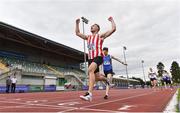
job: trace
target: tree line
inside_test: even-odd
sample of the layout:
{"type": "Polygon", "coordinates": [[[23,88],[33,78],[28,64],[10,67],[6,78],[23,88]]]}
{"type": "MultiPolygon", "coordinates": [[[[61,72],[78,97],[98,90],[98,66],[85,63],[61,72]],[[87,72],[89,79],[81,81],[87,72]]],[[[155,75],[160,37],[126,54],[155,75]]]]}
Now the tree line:
{"type": "MultiPolygon", "coordinates": [[[[174,83],[180,83],[180,68],[178,62],[174,61],[173,61],[170,68],[169,72],[171,73],[172,77],[173,84],[174,83]]],[[[158,77],[162,77],[162,76],[165,66],[162,62],[160,62],[156,65],[158,66],[156,66],[158,71],[157,70],[158,76],[158,77]]],[[[131,78],[139,81],[141,85],[145,84],[143,80],[144,79],[133,77],[131,78]]],[[[150,81],[146,81],[146,85],[150,85],[150,81]]]]}
{"type": "MultiPolygon", "coordinates": [[[[173,83],[180,83],[180,68],[178,63],[179,62],[173,61],[171,65],[170,70],[169,70],[172,76],[172,79],[173,83]]],[[[165,67],[163,63],[161,62],[159,62],[157,66],[158,74],[159,77],[162,77],[162,74],[165,67]]]]}

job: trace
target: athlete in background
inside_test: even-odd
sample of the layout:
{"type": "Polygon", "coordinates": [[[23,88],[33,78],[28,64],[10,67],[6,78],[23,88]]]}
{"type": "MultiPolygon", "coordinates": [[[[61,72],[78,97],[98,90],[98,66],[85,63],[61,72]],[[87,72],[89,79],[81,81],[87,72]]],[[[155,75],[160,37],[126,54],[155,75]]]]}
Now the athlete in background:
{"type": "Polygon", "coordinates": [[[157,84],[157,75],[155,71],[154,72],[152,68],[149,68],[148,76],[149,76],[151,82],[152,88],[156,88],[157,84]]]}
{"type": "MultiPolygon", "coordinates": [[[[112,81],[112,77],[114,73],[113,70],[112,63],[112,59],[113,59],[123,64],[124,65],[128,65],[126,64],[119,59],[114,57],[114,56],[108,54],[108,49],[109,48],[105,47],[103,49],[104,54],[103,61],[103,67],[104,73],[106,78],[107,76],[107,79],[109,79],[111,85],[112,81]]],[[[108,99],[109,93],[110,85],[106,85],[106,93],[104,97],[104,99],[108,99]]]]}
{"type": "Polygon", "coordinates": [[[163,74],[162,78],[165,88],[165,89],[170,88],[172,91],[172,87],[171,78],[169,74],[165,69],[163,72],[163,74]]]}

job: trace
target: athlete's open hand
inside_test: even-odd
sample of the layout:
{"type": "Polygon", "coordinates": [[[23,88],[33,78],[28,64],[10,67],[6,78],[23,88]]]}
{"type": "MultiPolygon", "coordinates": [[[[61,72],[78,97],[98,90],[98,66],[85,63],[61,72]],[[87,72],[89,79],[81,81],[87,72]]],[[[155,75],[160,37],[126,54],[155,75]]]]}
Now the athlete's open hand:
{"type": "Polygon", "coordinates": [[[78,19],[80,18],[76,19],[76,24],[79,24],[80,23],[80,19],[78,19]]]}
{"type": "Polygon", "coordinates": [[[111,23],[113,21],[113,17],[110,16],[108,19],[111,23]]]}

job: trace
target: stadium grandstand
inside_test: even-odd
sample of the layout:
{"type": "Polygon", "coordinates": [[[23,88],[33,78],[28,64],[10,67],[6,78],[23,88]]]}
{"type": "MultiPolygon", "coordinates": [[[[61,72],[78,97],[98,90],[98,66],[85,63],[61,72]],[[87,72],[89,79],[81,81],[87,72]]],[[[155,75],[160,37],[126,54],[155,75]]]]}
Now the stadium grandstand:
{"type": "MultiPolygon", "coordinates": [[[[84,53],[75,49],[39,36],[23,30],[7,24],[0,22],[0,90],[1,92],[5,91],[5,83],[8,76],[12,76],[15,74],[17,78],[17,91],[23,90],[24,91],[42,91],[46,90],[49,91],[60,90],[64,90],[64,86],[68,85],[68,86],[73,86],[73,89],[87,89],[85,82],[86,78],[87,78],[84,71],[80,69],[80,64],[84,63],[84,53]]],[[[123,78],[113,78],[113,83],[117,87],[127,87],[127,79],[123,78]]],[[[98,85],[100,85],[103,87],[102,83],[98,85]]],[[[133,79],[129,81],[134,81],[133,79]]]]}
{"type": "Polygon", "coordinates": [[[141,83],[137,80],[129,78],[127,81],[127,78],[125,78],[119,75],[114,75],[112,81],[113,84],[118,88],[125,88],[129,87],[134,88],[138,87],[140,84],[141,83]]]}
{"type": "Polygon", "coordinates": [[[82,85],[85,78],[86,78],[85,75],[84,71],[80,70],[80,65],[83,61],[84,56],[83,58],[84,53],[82,52],[66,46],[39,36],[20,29],[7,24],[1,22],[0,25],[0,75],[1,73],[0,80],[0,84],[5,84],[5,83],[7,76],[12,76],[13,73],[16,73],[18,83],[16,84],[31,85],[37,85],[41,86],[46,85],[52,85],[63,86],[66,82],[70,82],[75,85],[82,85]]]}

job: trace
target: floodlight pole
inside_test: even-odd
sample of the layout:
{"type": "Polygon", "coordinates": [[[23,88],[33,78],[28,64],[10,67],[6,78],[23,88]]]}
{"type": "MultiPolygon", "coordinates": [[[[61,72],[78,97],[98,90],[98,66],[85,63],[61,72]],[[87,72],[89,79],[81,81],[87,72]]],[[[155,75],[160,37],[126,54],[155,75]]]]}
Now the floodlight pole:
{"type": "Polygon", "coordinates": [[[143,73],[145,84],[146,86],[146,81],[144,69],[144,60],[142,60],[141,63],[142,63],[142,67],[143,73]]]}
{"type": "MultiPolygon", "coordinates": [[[[125,51],[128,49],[124,46],[123,47],[123,51],[124,59],[125,65],[126,63],[127,64],[125,51]]],[[[128,70],[127,65],[124,67],[126,67],[126,71],[127,79],[128,89],[129,87],[129,81],[128,70]]]]}
{"type": "MultiPolygon", "coordinates": [[[[84,48],[84,59],[85,67],[85,71],[86,77],[88,77],[87,66],[86,53],[86,45],[85,40],[83,40],[84,48]]],[[[88,20],[86,18],[82,17],[81,16],[82,21],[83,33],[84,35],[85,33],[85,31],[84,24],[88,24],[88,20]]],[[[87,86],[87,81],[86,84],[87,86]]]]}

